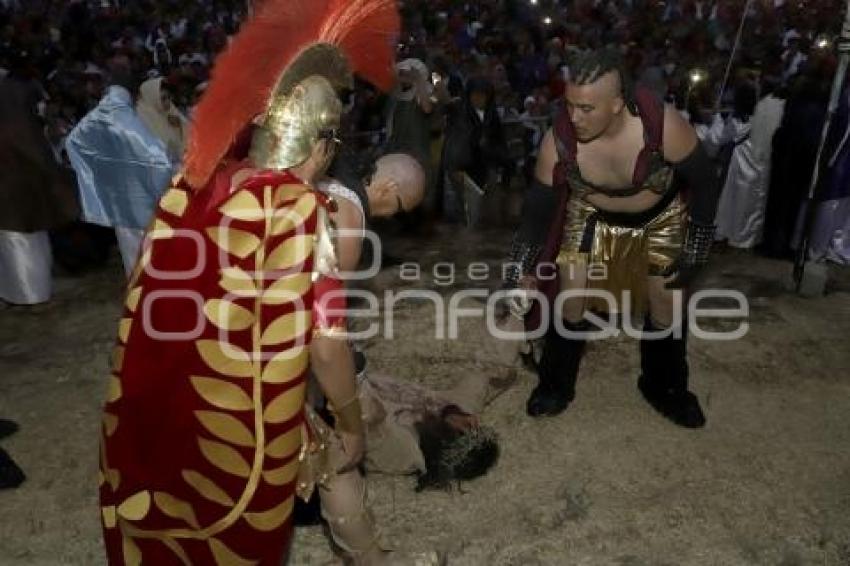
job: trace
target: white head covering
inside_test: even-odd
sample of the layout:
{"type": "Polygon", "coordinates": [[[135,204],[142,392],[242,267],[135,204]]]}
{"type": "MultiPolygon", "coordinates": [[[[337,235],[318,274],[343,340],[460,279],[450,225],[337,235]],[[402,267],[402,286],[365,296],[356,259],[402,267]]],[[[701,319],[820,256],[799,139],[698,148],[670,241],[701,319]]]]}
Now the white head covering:
{"type": "MultiPolygon", "coordinates": [[[[425,81],[426,83],[429,79],[429,69],[425,63],[418,59],[410,58],[397,63],[396,68],[396,72],[413,71],[418,75],[420,81],[425,81]]],[[[405,92],[398,89],[396,96],[399,100],[406,101],[411,101],[415,96],[415,88],[405,92]]]]}
{"type": "Polygon", "coordinates": [[[172,105],[167,110],[163,105],[161,95],[162,77],[150,79],[142,84],[136,109],[140,119],[149,130],[166,144],[169,155],[174,162],[181,161],[185,147],[188,121],[178,109],[172,105]],[[171,122],[176,118],[179,125],[175,126],[171,122]]]}

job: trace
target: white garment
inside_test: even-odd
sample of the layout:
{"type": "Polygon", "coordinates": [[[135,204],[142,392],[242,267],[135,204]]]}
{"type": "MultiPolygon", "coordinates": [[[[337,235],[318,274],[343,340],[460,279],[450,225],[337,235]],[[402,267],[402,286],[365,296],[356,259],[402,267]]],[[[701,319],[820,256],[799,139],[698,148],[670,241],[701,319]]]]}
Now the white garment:
{"type": "Polygon", "coordinates": [[[725,145],[731,143],[735,144],[718,207],[716,222],[717,227],[716,240],[727,240],[730,246],[742,248],[750,248],[760,243],[763,233],[768,184],[761,178],[769,172],[764,162],[756,158],[751,136],[753,123],[731,118],[724,120],[717,114],[710,128],[701,132],[705,144],[710,154],[714,155],[725,145]]]}
{"type": "Polygon", "coordinates": [[[139,258],[141,248],[144,238],[145,231],[137,229],[117,227],[115,230],[116,236],[126,275],[129,276],[133,271],[139,258]]]}
{"type": "Polygon", "coordinates": [[[752,127],[751,137],[755,158],[769,164],[771,160],[773,138],[782,121],[785,107],[785,101],[769,94],[758,103],[751,121],[752,127]]]}
{"type": "Polygon", "coordinates": [[[784,64],[783,76],[783,80],[787,82],[791,78],[798,74],[801,69],[808,59],[808,57],[801,52],[791,53],[790,51],[786,51],[782,56],[782,60],[784,64]]]}
{"type": "Polygon", "coordinates": [[[760,238],[764,222],[764,213],[763,206],[760,214],[753,214],[754,209],[759,208],[759,203],[767,202],[767,195],[759,185],[759,177],[763,170],[753,157],[753,144],[750,138],[751,124],[732,117],[727,123],[721,145],[734,142],[735,148],[732,152],[732,158],[717,208],[717,240],[729,240],[729,245],[738,248],[749,248],[755,246],[760,238]]]}
{"type": "Polygon", "coordinates": [[[0,230],[0,299],[14,304],[27,305],[43,303],[50,300],[52,289],[51,269],[52,265],[52,254],[48,235],[46,231],[31,233],[23,233],[0,230]]]}
{"type": "Polygon", "coordinates": [[[317,188],[323,193],[337,198],[341,198],[350,202],[357,208],[360,213],[361,220],[360,224],[361,238],[365,237],[366,218],[362,202],[355,192],[348,188],[338,181],[334,179],[322,180],[317,184],[317,188]]]}
{"type": "Polygon", "coordinates": [[[843,265],[850,265],[850,198],[844,198],[824,202],[819,204],[809,245],[809,258],[816,261],[826,260],[843,265]]]}
{"type": "Polygon", "coordinates": [[[734,135],[734,128],[730,126],[728,122],[724,120],[720,114],[715,114],[710,125],[705,125],[701,124],[695,127],[698,138],[702,141],[706,150],[711,157],[716,157],[719,150],[722,145],[730,141],[734,135]]]}
{"type": "Polygon", "coordinates": [[[759,102],[747,129],[738,124],[738,136],[742,136],[745,129],[749,130],[749,140],[737,146],[734,152],[718,210],[718,238],[727,239],[731,246],[741,248],[751,248],[762,242],[770,179],[772,148],[772,141],[783,117],[785,102],[770,95],[759,102]]]}

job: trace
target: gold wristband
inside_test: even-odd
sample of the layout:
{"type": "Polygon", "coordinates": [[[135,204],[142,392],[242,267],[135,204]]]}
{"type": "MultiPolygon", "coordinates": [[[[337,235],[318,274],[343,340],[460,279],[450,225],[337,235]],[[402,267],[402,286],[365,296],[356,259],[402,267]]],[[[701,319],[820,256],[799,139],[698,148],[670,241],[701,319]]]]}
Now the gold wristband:
{"type": "Polygon", "coordinates": [[[361,406],[359,398],[356,397],[351,400],[340,407],[332,407],[332,411],[335,418],[335,429],[339,431],[354,434],[362,434],[364,431],[364,425],[361,406]]]}

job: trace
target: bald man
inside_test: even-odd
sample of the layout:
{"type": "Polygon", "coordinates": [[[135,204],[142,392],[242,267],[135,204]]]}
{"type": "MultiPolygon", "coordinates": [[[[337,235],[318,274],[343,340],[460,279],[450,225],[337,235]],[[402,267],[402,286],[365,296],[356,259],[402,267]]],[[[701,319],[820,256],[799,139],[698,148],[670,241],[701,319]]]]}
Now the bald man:
{"type": "Polygon", "coordinates": [[[558,292],[570,292],[560,312],[552,314],[564,322],[548,329],[538,370],[539,382],[527,403],[527,414],[536,417],[561,414],[574,399],[576,379],[586,340],[594,336],[586,315],[594,311],[645,316],[641,346],[642,372],[637,385],[650,406],[675,423],[688,428],[702,427],[706,421],[698,400],[688,389],[688,367],[686,357],[687,322],[676,313],[683,293],[706,262],[713,237],[719,186],[708,159],[693,130],[674,109],[665,106],[646,89],[632,89],[617,52],[608,49],[582,53],[571,64],[572,79],[566,88],[566,107],[544,139],[536,169],[536,181],[526,197],[523,222],[513,244],[514,283],[526,287],[537,285],[553,299],[558,292]],[[549,265],[559,277],[554,285],[543,279],[549,265]],[[687,203],[679,189],[687,187],[687,203]]]}
{"type": "Polygon", "coordinates": [[[421,203],[424,197],[426,182],[426,175],[424,169],[418,161],[409,155],[401,153],[396,153],[383,156],[376,163],[376,171],[366,189],[368,200],[368,205],[371,217],[387,218],[402,212],[411,211],[421,203]]]}
{"type": "MultiPolygon", "coordinates": [[[[343,274],[357,271],[368,217],[387,217],[412,209],[422,201],[425,188],[425,174],[418,162],[406,154],[393,154],[382,157],[371,169],[352,159],[338,159],[331,174],[342,178],[326,177],[317,184],[317,189],[334,198],[336,210],[331,216],[337,231],[334,240],[338,270],[343,274]]],[[[365,479],[359,470],[346,469],[328,479],[319,491],[323,516],[332,527],[334,541],[353,556],[356,564],[436,564],[440,561],[436,553],[387,552],[380,543],[377,528],[366,505],[365,479]]],[[[315,374],[329,376],[345,375],[354,370],[354,356],[347,337],[344,332],[331,335],[316,335],[311,344],[311,363],[315,374]]],[[[345,447],[331,440],[329,446],[329,459],[336,461],[345,457],[345,447]]],[[[328,426],[314,410],[308,413],[311,424],[320,432],[328,426]]],[[[344,300],[333,308],[346,308],[344,300]]],[[[362,390],[357,393],[358,398],[363,396],[362,390]]]]}
{"type": "Polygon", "coordinates": [[[336,197],[338,211],[333,218],[341,233],[337,239],[337,250],[340,257],[342,271],[352,272],[356,269],[360,259],[365,229],[369,219],[388,218],[414,210],[424,200],[427,177],[419,161],[407,154],[401,153],[388,154],[371,163],[349,152],[338,157],[329,171],[329,181],[324,184],[325,189],[336,197]]]}

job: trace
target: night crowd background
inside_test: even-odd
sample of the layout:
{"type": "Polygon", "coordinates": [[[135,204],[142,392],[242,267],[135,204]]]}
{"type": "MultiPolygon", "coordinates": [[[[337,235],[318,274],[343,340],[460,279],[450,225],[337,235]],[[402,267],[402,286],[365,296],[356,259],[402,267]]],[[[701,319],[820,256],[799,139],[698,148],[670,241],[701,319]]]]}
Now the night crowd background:
{"type": "MultiPolygon", "coordinates": [[[[786,102],[781,124],[773,141],[774,164],[786,167],[770,184],[774,222],[768,218],[762,252],[788,258],[793,242],[793,225],[808,185],[837,57],[834,45],[844,11],[842,0],[795,2],[760,0],[753,1],[723,97],[716,103],[745,6],[744,0],[483,0],[463,3],[444,0],[407,0],[401,3],[405,30],[397,45],[399,62],[417,58],[429,68],[412,81],[432,95],[436,110],[420,117],[404,115],[393,95],[380,95],[362,84],[349,98],[344,140],[351,146],[377,151],[388,146],[405,149],[429,161],[431,180],[423,218],[460,221],[457,203],[445,194],[452,166],[441,148],[456,136],[465,144],[487,145],[482,163],[487,170],[479,182],[499,202],[482,214],[483,222],[509,226],[516,218],[539,140],[563,97],[571,53],[578,49],[616,45],[634,77],[680,108],[694,124],[709,127],[716,113],[726,120],[748,121],[759,101],[770,95],[786,102]],[[487,94],[484,126],[471,133],[463,108],[471,88],[487,94]]],[[[251,8],[249,2],[233,0],[178,1],[174,0],[0,0],[0,74],[8,81],[24,82],[31,91],[31,112],[38,117],[57,161],[73,176],[63,150],[63,139],[78,121],[97,104],[110,82],[110,63],[118,54],[128,57],[138,82],[159,76],[176,109],[191,119],[192,107],[203,92],[212,63],[251,8]]],[[[77,245],[84,240],[78,223],[53,232],[54,257],[72,271],[92,261],[77,245]]],[[[733,140],[716,152],[719,171],[724,171],[735,147],[733,140]]],[[[6,119],[0,128],[5,138],[14,137],[13,126],[6,119]]]]}

